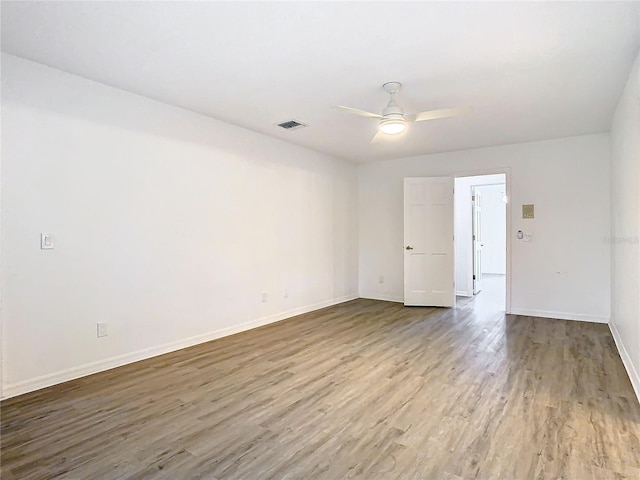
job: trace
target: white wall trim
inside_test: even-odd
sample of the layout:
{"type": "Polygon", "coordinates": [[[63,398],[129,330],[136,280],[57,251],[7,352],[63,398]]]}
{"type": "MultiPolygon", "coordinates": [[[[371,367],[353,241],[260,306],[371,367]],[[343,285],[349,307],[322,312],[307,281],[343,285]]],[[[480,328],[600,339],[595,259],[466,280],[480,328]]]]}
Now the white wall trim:
{"type": "Polygon", "coordinates": [[[609,327],[611,332],[616,346],[633,388],[639,403],[640,401],[640,376],[633,363],[630,356],[625,347],[618,330],[614,322],[610,320],[609,327]]]}
{"type": "Polygon", "coordinates": [[[474,295],[467,291],[456,291],[456,296],[471,297],[474,295]]]}
{"type": "Polygon", "coordinates": [[[369,294],[361,294],[360,297],[361,298],[373,300],[388,301],[398,303],[404,303],[404,299],[403,298],[391,295],[369,294]]]}
{"type": "Polygon", "coordinates": [[[214,331],[118,356],[97,361],[19,382],[11,384],[4,384],[2,391],[3,395],[2,399],[6,399],[47,387],[136,362],[231,335],[283,320],[295,316],[356,299],[359,295],[353,294],[264,317],[237,325],[220,329],[214,331]]]}
{"type": "Polygon", "coordinates": [[[536,310],[517,309],[513,309],[510,314],[517,315],[548,318],[562,320],[568,320],[589,322],[598,323],[609,323],[609,318],[591,315],[567,312],[560,312],[536,310]]]}

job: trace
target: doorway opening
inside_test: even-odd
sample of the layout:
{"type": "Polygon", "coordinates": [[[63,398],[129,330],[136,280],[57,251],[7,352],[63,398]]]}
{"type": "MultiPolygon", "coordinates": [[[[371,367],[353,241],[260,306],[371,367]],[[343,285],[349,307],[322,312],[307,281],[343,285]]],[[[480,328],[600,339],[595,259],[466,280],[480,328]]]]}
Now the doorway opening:
{"type": "Polygon", "coordinates": [[[456,305],[460,306],[473,298],[502,311],[508,311],[509,307],[507,282],[508,274],[508,204],[507,173],[455,177],[454,203],[455,215],[455,267],[456,305]]]}

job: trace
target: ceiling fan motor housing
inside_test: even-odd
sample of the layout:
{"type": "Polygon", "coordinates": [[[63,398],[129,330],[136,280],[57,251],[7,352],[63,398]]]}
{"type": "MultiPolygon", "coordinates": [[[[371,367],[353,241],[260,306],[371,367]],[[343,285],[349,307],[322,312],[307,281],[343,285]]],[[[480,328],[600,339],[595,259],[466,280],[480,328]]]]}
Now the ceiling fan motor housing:
{"type": "Polygon", "coordinates": [[[394,97],[394,93],[398,91],[395,87],[392,92],[386,87],[390,84],[385,84],[385,88],[390,93],[391,97],[386,107],[383,111],[383,117],[380,121],[379,126],[379,130],[386,134],[393,135],[398,134],[405,130],[407,122],[404,116],[402,108],[399,106],[394,97]]]}
{"type": "Polygon", "coordinates": [[[392,96],[383,112],[383,117],[398,116],[403,117],[403,111],[396,101],[392,96]]]}

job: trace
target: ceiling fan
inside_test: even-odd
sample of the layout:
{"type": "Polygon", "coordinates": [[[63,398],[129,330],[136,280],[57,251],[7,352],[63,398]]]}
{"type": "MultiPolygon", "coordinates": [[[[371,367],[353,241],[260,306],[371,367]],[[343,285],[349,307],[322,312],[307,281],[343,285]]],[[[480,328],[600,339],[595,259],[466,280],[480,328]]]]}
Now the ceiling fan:
{"type": "Polygon", "coordinates": [[[390,96],[389,102],[383,111],[381,115],[345,106],[340,106],[334,107],[344,112],[370,118],[379,119],[378,131],[371,141],[372,144],[388,136],[398,136],[406,131],[408,123],[452,117],[468,113],[473,109],[469,107],[465,108],[455,108],[434,110],[422,112],[416,114],[406,115],[396,100],[395,96],[403,85],[399,82],[386,82],[382,87],[390,96]]]}

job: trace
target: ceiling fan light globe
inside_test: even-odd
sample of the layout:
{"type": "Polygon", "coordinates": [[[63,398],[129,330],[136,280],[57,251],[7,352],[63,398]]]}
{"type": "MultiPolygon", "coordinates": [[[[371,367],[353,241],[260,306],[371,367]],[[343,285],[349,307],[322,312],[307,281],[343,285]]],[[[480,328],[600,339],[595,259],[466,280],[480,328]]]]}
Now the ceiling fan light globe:
{"type": "Polygon", "coordinates": [[[379,125],[379,129],[382,133],[390,135],[394,135],[402,133],[407,127],[406,122],[402,120],[390,119],[392,120],[385,120],[381,121],[379,125]]]}

